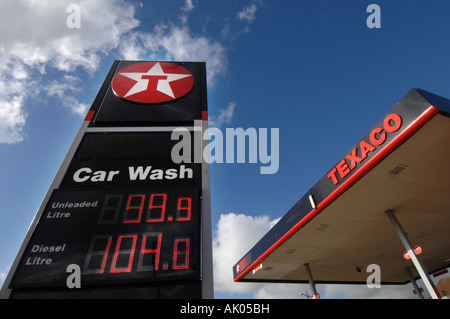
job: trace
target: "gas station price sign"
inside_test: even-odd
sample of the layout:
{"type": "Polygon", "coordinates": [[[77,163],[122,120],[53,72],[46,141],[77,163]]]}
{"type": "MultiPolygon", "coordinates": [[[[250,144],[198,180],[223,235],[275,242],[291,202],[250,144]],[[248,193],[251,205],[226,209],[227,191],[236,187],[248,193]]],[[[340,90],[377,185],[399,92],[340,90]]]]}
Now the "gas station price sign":
{"type": "Polygon", "coordinates": [[[212,256],[210,221],[211,210],[208,164],[194,161],[201,149],[195,147],[194,139],[200,136],[207,126],[206,65],[202,62],[119,61],[114,62],[90,108],[36,214],[0,291],[0,298],[156,298],[209,298],[213,297],[212,256]],[[172,130],[181,126],[191,132],[190,145],[192,150],[189,162],[175,163],[172,159],[172,150],[181,141],[172,138],[172,130]],[[67,285],[72,275],[76,276],[82,288],[67,285]]]}
{"type": "Polygon", "coordinates": [[[66,287],[67,265],[76,264],[81,268],[81,287],[150,282],[189,280],[198,280],[200,276],[200,192],[198,188],[171,187],[166,189],[156,188],[147,188],[127,190],[56,190],[47,206],[22,258],[19,268],[13,279],[12,288],[52,288],[66,287]]]}

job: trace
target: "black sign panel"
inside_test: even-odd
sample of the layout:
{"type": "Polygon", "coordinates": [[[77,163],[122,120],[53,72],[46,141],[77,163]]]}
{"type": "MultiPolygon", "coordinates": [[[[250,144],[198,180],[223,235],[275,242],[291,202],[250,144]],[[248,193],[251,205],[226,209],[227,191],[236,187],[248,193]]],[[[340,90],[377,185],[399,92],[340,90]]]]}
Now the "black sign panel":
{"type": "MultiPolygon", "coordinates": [[[[128,132],[86,133],[73,159],[79,160],[118,159],[145,158],[160,159],[165,159],[171,163],[171,149],[180,141],[171,139],[171,131],[167,132],[128,132]]],[[[193,142],[190,147],[193,149],[193,142]]],[[[191,137],[191,142],[193,141],[193,137],[191,137]]]]}
{"type": "MultiPolygon", "coordinates": [[[[79,147],[66,174],[60,187],[61,189],[80,188],[108,188],[141,187],[192,186],[199,186],[201,182],[201,163],[194,163],[192,153],[190,163],[175,164],[171,159],[171,150],[179,140],[171,140],[171,132],[140,132],[138,133],[94,133],[86,134],[79,147]]],[[[191,149],[195,148],[191,142],[191,149]]]]}
{"type": "Polygon", "coordinates": [[[115,61],[88,113],[41,206],[12,269],[12,275],[5,280],[8,296],[15,298],[65,297],[70,298],[100,297],[197,298],[203,297],[203,280],[201,274],[202,238],[201,234],[202,206],[202,163],[194,163],[194,151],[201,151],[200,147],[194,147],[194,121],[207,117],[205,63],[138,61],[115,61]],[[183,164],[172,161],[172,151],[180,139],[172,140],[172,129],[179,126],[187,128],[187,141],[183,141],[183,164]],[[76,278],[78,269],[81,289],[72,289],[67,280],[72,273],[76,278]]]}
{"type": "Polygon", "coordinates": [[[66,191],[56,191],[49,202],[26,250],[12,284],[11,288],[33,288],[44,287],[67,288],[66,281],[68,276],[67,267],[74,264],[81,268],[81,282],[83,288],[102,285],[139,283],[164,281],[199,280],[200,276],[200,197],[198,188],[179,188],[155,189],[66,191]]]}
{"type": "Polygon", "coordinates": [[[179,280],[200,280],[200,206],[201,164],[175,164],[171,159],[171,149],[179,140],[171,140],[171,132],[87,133],[78,147],[60,186],[53,194],[44,211],[20,263],[11,287],[16,288],[66,287],[67,268],[70,264],[81,267],[81,280],[83,287],[106,285],[125,285],[135,282],[171,282],[179,280]]]}
{"type": "MultiPolygon", "coordinates": [[[[130,61],[115,61],[109,75],[102,87],[91,110],[95,112],[94,118],[91,122],[91,126],[119,125],[167,125],[168,123],[179,124],[191,123],[195,120],[201,120],[202,116],[202,111],[206,111],[206,76],[205,63],[200,62],[196,63],[172,62],[170,64],[183,67],[191,74],[194,80],[193,86],[188,93],[178,97],[176,93],[174,82],[178,82],[182,83],[184,79],[178,80],[170,83],[173,90],[173,94],[169,93],[174,98],[163,102],[140,103],[123,97],[114,90],[111,84],[121,71],[131,66],[150,62],[130,61]]],[[[129,89],[133,88],[132,84],[143,84],[148,90],[152,90],[152,80],[146,80],[145,72],[151,67],[144,68],[134,72],[127,72],[127,74],[139,74],[139,81],[128,79],[131,83],[129,89]]],[[[160,82],[165,81],[161,76],[154,76],[154,78],[160,82]]],[[[158,93],[155,83],[153,90],[158,93]]]]}

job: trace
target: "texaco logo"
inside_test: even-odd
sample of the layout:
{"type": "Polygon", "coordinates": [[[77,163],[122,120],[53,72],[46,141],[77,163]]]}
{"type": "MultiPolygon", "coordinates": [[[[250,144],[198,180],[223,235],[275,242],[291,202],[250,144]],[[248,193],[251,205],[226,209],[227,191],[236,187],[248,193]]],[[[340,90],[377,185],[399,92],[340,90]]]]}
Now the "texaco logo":
{"type": "Polygon", "coordinates": [[[174,63],[162,62],[142,62],[126,67],[116,74],[112,82],[112,90],[118,96],[127,100],[140,103],[159,103],[171,101],[179,98],[187,94],[192,88],[194,84],[194,77],[188,70],[174,63]]]}

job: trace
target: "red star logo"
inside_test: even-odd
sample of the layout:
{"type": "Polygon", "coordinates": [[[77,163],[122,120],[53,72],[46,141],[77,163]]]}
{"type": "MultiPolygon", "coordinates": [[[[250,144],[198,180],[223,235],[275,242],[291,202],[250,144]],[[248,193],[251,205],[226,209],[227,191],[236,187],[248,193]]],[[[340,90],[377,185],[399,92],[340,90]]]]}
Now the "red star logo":
{"type": "Polygon", "coordinates": [[[142,62],[126,67],[116,74],[112,82],[112,90],[118,96],[127,100],[140,103],[161,103],[177,99],[187,94],[192,88],[194,84],[194,77],[188,70],[174,63],[162,62],[142,62]]]}

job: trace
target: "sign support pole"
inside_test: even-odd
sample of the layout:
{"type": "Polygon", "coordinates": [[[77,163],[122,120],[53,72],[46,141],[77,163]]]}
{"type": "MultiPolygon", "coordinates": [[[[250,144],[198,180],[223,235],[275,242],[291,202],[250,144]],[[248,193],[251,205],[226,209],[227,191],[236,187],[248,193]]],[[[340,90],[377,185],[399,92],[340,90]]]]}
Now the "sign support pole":
{"type": "MultiPolygon", "coordinates": [[[[201,162],[202,160],[202,299],[214,299],[213,270],[212,243],[211,214],[211,205],[210,182],[209,151],[208,145],[203,138],[203,135],[208,128],[208,121],[206,120],[198,121],[200,120],[194,120],[194,130],[200,130],[201,136],[200,135],[201,140],[200,145],[203,147],[195,153],[202,157],[201,162]]],[[[194,137],[196,136],[194,132],[194,137]]]]}
{"type": "Polygon", "coordinates": [[[304,264],[308,277],[309,281],[313,296],[313,298],[317,299],[317,292],[310,268],[309,263],[305,263],[307,264],[304,264]]]}
{"type": "Polygon", "coordinates": [[[419,299],[424,299],[424,298],[420,290],[414,277],[413,277],[411,272],[407,266],[405,269],[405,270],[408,276],[409,277],[412,284],[418,295],[419,299]]]}
{"type": "Polygon", "coordinates": [[[415,255],[414,249],[406,233],[403,229],[395,215],[393,210],[389,209],[390,210],[385,211],[396,231],[399,237],[402,242],[421,277],[432,299],[439,299],[439,296],[435,287],[423,264],[416,254],[415,255]]]}

